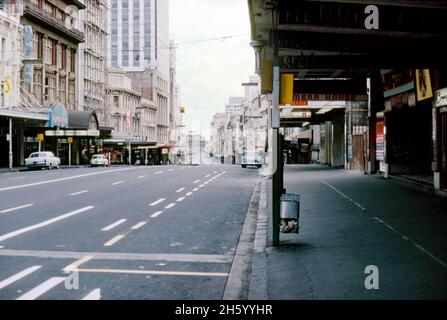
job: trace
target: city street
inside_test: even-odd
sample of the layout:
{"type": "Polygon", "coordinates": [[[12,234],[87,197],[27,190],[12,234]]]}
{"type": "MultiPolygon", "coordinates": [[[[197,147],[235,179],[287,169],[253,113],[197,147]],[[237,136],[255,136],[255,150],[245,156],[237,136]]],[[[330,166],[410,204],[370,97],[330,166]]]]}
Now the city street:
{"type": "Polygon", "coordinates": [[[120,167],[21,172],[0,174],[0,295],[1,299],[221,299],[223,294],[248,207],[257,179],[257,171],[228,166],[157,166],[153,167],[120,167]],[[67,290],[65,281],[75,267],[79,272],[79,289],[67,290]]]}

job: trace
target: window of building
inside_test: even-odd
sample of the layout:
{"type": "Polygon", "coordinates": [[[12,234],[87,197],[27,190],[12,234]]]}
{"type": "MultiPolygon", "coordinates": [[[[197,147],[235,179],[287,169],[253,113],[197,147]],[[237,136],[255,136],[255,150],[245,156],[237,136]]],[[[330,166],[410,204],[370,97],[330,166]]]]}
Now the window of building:
{"type": "Polygon", "coordinates": [[[66,78],[64,77],[62,78],[60,78],[59,85],[59,89],[58,98],[61,102],[65,104],[66,102],[66,78]]]}
{"type": "Polygon", "coordinates": [[[56,80],[54,75],[48,74],[45,77],[45,86],[44,99],[52,102],[55,101],[56,97],[56,80]]]}
{"type": "Polygon", "coordinates": [[[42,98],[42,72],[39,70],[34,70],[33,79],[33,94],[40,102],[42,98]]]}
{"type": "Polygon", "coordinates": [[[67,102],[69,109],[74,110],[75,108],[75,82],[71,80],[69,80],[68,83],[68,87],[67,102]]]}
{"type": "Polygon", "coordinates": [[[44,38],[44,62],[48,64],[52,64],[53,54],[53,40],[48,38],[44,38]]]}

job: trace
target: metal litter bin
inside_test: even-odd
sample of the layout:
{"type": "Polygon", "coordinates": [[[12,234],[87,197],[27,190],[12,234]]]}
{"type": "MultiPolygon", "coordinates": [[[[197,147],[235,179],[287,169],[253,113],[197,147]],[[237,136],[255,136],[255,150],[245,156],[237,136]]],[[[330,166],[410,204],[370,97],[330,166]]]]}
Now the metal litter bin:
{"type": "Polygon", "coordinates": [[[284,233],[299,233],[299,222],[300,200],[300,194],[286,194],[281,195],[280,210],[280,231],[284,233]]]}

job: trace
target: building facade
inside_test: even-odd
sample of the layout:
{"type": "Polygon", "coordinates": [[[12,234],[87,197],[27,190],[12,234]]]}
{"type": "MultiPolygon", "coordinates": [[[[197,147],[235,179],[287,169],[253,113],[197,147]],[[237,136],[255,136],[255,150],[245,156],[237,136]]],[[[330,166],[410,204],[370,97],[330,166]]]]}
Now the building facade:
{"type": "Polygon", "coordinates": [[[80,29],[84,32],[85,42],[80,44],[79,49],[79,63],[81,71],[79,74],[79,93],[78,100],[81,110],[95,112],[98,118],[99,123],[104,126],[110,124],[110,115],[105,104],[106,61],[107,35],[107,5],[105,0],[85,0],[86,9],[80,11],[80,29]]]}
{"type": "MultiPolygon", "coordinates": [[[[165,155],[166,149],[170,149],[174,146],[172,128],[175,124],[175,117],[172,113],[174,101],[170,100],[176,100],[176,83],[171,81],[171,75],[175,76],[175,65],[171,59],[176,56],[172,52],[169,37],[169,1],[151,0],[138,0],[128,1],[108,0],[109,9],[108,16],[107,67],[112,68],[121,68],[132,81],[133,90],[140,92],[143,103],[139,108],[142,116],[140,125],[143,131],[141,135],[144,141],[156,141],[160,154],[165,155]]],[[[162,156],[164,163],[168,162],[168,156],[162,156]]]]}

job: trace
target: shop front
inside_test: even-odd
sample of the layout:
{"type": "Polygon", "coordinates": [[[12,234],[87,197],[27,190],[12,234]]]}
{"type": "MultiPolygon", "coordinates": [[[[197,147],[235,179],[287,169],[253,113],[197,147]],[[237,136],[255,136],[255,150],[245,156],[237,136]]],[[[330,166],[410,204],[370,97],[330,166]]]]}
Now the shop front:
{"type": "Polygon", "coordinates": [[[385,109],[384,113],[378,112],[376,119],[376,144],[377,148],[376,157],[380,164],[380,170],[385,172],[385,175],[399,175],[429,185],[433,185],[432,160],[432,97],[430,75],[430,70],[394,70],[382,72],[382,79],[385,109]]]}
{"type": "Polygon", "coordinates": [[[434,162],[439,164],[437,172],[435,172],[435,189],[447,189],[447,88],[442,88],[437,91],[435,96],[434,109],[433,111],[434,115],[434,121],[436,126],[433,133],[436,138],[437,142],[435,146],[434,158],[434,162]]]}

